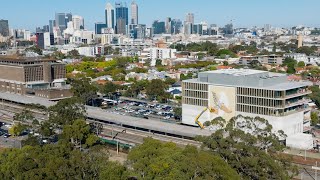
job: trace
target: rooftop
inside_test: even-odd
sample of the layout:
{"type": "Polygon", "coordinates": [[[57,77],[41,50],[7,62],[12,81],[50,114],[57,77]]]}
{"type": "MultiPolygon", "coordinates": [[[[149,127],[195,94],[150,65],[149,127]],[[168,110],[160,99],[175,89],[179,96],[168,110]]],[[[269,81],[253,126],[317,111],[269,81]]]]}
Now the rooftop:
{"type": "Polygon", "coordinates": [[[203,72],[199,73],[197,79],[187,80],[184,82],[198,82],[206,84],[211,84],[219,86],[243,87],[245,87],[260,89],[277,90],[279,91],[293,89],[312,85],[312,83],[307,81],[303,81],[295,82],[289,81],[286,74],[267,72],[269,71],[264,71],[248,69],[222,69],[220,70],[203,72]]]}

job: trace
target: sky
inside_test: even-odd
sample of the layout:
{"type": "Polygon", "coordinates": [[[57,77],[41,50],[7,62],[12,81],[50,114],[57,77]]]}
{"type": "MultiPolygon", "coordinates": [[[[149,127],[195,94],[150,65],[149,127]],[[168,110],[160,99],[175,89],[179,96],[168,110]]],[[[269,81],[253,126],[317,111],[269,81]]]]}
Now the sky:
{"type": "MultiPolygon", "coordinates": [[[[274,27],[290,27],[298,25],[302,25],[320,27],[320,12],[318,8],[320,7],[320,0],[135,0],[139,7],[139,23],[144,24],[151,25],[153,20],[161,20],[165,21],[166,17],[178,18],[184,20],[187,13],[191,12],[195,14],[195,23],[204,21],[210,24],[216,24],[219,26],[223,26],[232,20],[235,27],[248,27],[257,26],[261,27],[265,24],[270,24],[274,27]]],[[[15,28],[28,29],[34,32],[36,27],[41,27],[48,24],[49,19],[54,19],[56,12],[70,12],[74,15],[79,15],[85,18],[85,29],[94,30],[94,22],[104,22],[104,10],[107,2],[114,4],[115,0],[21,0],[3,0],[0,7],[0,19],[8,19],[10,28],[15,28]]],[[[130,8],[131,0],[122,0],[122,2],[126,2],[130,8]]]]}

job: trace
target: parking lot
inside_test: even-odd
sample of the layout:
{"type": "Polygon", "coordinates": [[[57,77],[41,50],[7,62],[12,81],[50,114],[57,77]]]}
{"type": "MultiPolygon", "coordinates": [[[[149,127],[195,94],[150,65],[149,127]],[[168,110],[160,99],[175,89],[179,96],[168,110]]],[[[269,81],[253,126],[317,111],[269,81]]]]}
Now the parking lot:
{"type": "Polygon", "coordinates": [[[10,124],[2,122],[0,122],[0,147],[5,148],[20,148],[21,146],[21,142],[23,138],[24,137],[18,137],[14,138],[9,134],[8,130],[11,126],[10,124]]]}
{"type": "Polygon", "coordinates": [[[112,105],[111,109],[107,109],[106,111],[117,114],[124,115],[129,115],[134,117],[138,117],[148,119],[158,120],[171,123],[176,123],[178,122],[178,118],[174,116],[173,108],[172,106],[161,104],[143,102],[139,102],[130,100],[122,100],[124,101],[119,101],[119,103],[114,103],[113,106],[111,101],[108,105],[112,105]]]}

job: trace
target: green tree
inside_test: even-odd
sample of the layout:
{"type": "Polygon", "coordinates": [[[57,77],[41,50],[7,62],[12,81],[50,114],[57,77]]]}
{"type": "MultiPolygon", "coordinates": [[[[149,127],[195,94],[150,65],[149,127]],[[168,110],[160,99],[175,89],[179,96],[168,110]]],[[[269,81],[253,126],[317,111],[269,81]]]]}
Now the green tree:
{"type": "Polygon", "coordinates": [[[319,117],[317,112],[311,112],[311,125],[314,126],[318,124],[319,124],[319,117]]]}
{"type": "Polygon", "coordinates": [[[182,116],[182,108],[178,107],[176,109],[175,107],[173,111],[175,116],[181,118],[182,116]]]}
{"type": "Polygon", "coordinates": [[[74,121],[78,119],[85,119],[86,113],[85,107],[82,103],[82,101],[77,98],[72,98],[60,100],[56,105],[52,106],[48,109],[49,113],[49,121],[55,125],[62,127],[64,125],[69,125],[73,124],[74,121]]]}
{"type": "Polygon", "coordinates": [[[128,163],[133,169],[135,175],[140,179],[240,179],[236,172],[224,161],[219,157],[204,151],[199,151],[196,147],[188,146],[184,149],[177,147],[177,145],[173,143],[161,143],[160,141],[147,138],[143,144],[133,149],[128,156],[128,163]]]}
{"type": "Polygon", "coordinates": [[[77,51],[79,50],[74,49],[68,52],[68,57],[73,58],[79,58],[80,56],[79,52],[77,51]]]}
{"type": "MultiPolygon", "coordinates": [[[[63,129],[63,136],[64,138],[69,140],[73,145],[82,147],[80,146],[83,144],[85,144],[87,139],[91,133],[90,130],[90,125],[89,125],[83,120],[76,120],[70,125],[65,125],[63,129]]],[[[91,136],[91,139],[87,142],[90,142],[92,138],[91,136]]]]}
{"type": "Polygon", "coordinates": [[[296,64],[297,66],[297,61],[292,58],[285,58],[283,62],[283,65],[286,66],[287,66],[287,73],[289,74],[293,74],[297,71],[295,71],[296,64]]]}
{"type": "Polygon", "coordinates": [[[161,59],[157,59],[156,62],[156,66],[162,66],[162,60],[161,59]]]}
{"type": "Polygon", "coordinates": [[[31,46],[33,47],[26,48],[25,51],[28,52],[33,52],[39,54],[37,55],[42,55],[43,53],[43,51],[37,46],[31,46]]]}
{"type": "Polygon", "coordinates": [[[146,93],[149,98],[149,99],[153,100],[154,99],[160,100],[162,102],[169,98],[169,93],[166,92],[166,90],[168,87],[165,83],[165,82],[159,79],[155,79],[151,81],[150,82],[146,87],[146,93]]]}
{"type": "Polygon", "coordinates": [[[314,54],[317,49],[317,47],[313,46],[312,47],[304,46],[299,48],[298,48],[296,52],[299,53],[303,53],[309,56],[309,55],[314,54]]]}
{"type": "Polygon", "coordinates": [[[71,79],[71,86],[72,86],[71,90],[74,96],[79,98],[85,103],[94,98],[98,96],[97,95],[98,88],[92,84],[89,78],[83,77],[84,78],[79,78],[71,79]]]}
{"type": "Polygon", "coordinates": [[[305,67],[305,63],[303,61],[299,61],[301,62],[298,62],[297,66],[300,67],[305,67]]]}
{"type": "Polygon", "coordinates": [[[26,122],[32,122],[35,118],[31,111],[26,109],[25,108],[22,112],[18,113],[16,113],[13,119],[15,120],[13,121],[26,122]]]}
{"type": "Polygon", "coordinates": [[[279,138],[284,139],[287,137],[280,131],[276,134],[272,133],[272,127],[267,120],[258,117],[253,118],[238,116],[239,117],[232,118],[226,126],[222,129],[218,130],[209,137],[197,137],[204,144],[204,148],[210,149],[212,153],[218,155],[234,169],[244,179],[290,179],[297,173],[296,168],[292,166],[287,158],[282,156],[278,153],[284,150],[285,147],[279,142],[279,138]]]}
{"type": "Polygon", "coordinates": [[[117,85],[111,82],[107,82],[102,88],[102,93],[107,95],[111,95],[111,94],[116,92],[116,91],[120,89],[119,85],[117,85]]]}
{"type": "Polygon", "coordinates": [[[9,129],[9,133],[14,136],[20,136],[27,128],[27,126],[20,123],[14,125],[9,129]]]}

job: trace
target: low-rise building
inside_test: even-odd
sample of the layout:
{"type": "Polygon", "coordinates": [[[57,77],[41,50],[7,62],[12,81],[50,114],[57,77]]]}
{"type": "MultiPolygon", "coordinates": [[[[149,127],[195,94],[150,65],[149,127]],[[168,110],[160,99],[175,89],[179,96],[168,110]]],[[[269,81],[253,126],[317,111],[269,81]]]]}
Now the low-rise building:
{"type": "Polygon", "coordinates": [[[182,99],[182,123],[185,124],[195,126],[201,125],[207,121],[211,121],[217,117],[222,117],[228,121],[232,118],[239,115],[251,117],[258,117],[265,118],[272,125],[275,132],[281,130],[288,136],[295,135],[299,133],[303,133],[304,125],[304,117],[310,115],[308,104],[310,101],[307,96],[311,92],[307,89],[313,83],[302,81],[296,82],[287,80],[287,75],[262,71],[246,69],[229,69],[227,70],[222,70],[203,72],[199,73],[197,79],[185,80],[182,85],[183,98],[182,99]]]}
{"type": "Polygon", "coordinates": [[[64,63],[60,63],[54,60],[50,60],[31,58],[17,59],[19,58],[0,57],[0,91],[7,92],[24,95],[34,95],[42,97],[51,98],[61,98],[70,97],[71,95],[70,91],[68,91],[68,87],[66,84],[66,69],[64,63]]]}

